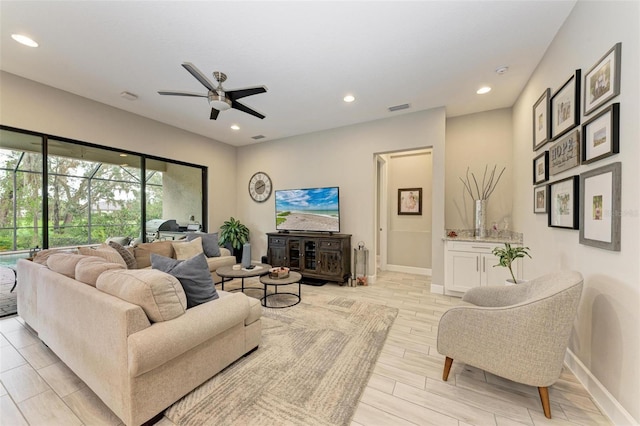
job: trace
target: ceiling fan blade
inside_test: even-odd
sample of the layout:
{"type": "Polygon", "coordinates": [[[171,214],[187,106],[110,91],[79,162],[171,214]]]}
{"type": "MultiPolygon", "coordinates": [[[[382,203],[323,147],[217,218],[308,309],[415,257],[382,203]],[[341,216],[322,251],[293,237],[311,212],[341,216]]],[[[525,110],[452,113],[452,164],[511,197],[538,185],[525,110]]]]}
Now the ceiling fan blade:
{"type": "Polygon", "coordinates": [[[256,87],[227,91],[225,92],[227,97],[232,100],[236,100],[245,97],[261,93],[265,93],[267,90],[265,86],[256,87]]]}
{"type": "Polygon", "coordinates": [[[215,87],[211,81],[196,67],[192,63],[186,62],[181,65],[190,73],[202,84],[209,90],[214,92],[217,94],[215,87]]]}
{"type": "Polygon", "coordinates": [[[218,116],[220,111],[214,108],[211,109],[210,119],[212,120],[216,120],[218,116]]]}
{"type": "Polygon", "coordinates": [[[232,108],[236,109],[262,119],[266,118],[265,117],[264,115],[234,100],[232,100],[232,108]]]}
{"type": "Polygon", "coordinates": [[[198,97],[208,97],[208,95],[207,94],[203,94],[191,92],[177,91],[159,91],[157,92],[161,95],[181,96],[198,97]]]}

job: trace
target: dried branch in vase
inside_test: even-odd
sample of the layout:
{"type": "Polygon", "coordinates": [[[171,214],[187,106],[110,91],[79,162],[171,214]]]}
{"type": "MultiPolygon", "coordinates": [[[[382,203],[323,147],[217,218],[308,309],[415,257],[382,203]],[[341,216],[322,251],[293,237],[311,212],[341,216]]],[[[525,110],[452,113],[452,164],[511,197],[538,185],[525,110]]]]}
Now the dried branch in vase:
{"type": "Polygon", "coordinates": [[[487,200],[491,194],[492,194],[500,180],[506,168],[505,166],[496,178],[497,165],[495,165],[489,176],[487,176],[488,170],[488,164],[485,168],[481,186],[478,185],[478,181],[474,173],[471,173],[476,193],[473,192],[474,187],[473,187],[469,178],[469,167],[467,168],[466,175],[466,181],[460,178],[466,190],[473,200],[487,200]]]}

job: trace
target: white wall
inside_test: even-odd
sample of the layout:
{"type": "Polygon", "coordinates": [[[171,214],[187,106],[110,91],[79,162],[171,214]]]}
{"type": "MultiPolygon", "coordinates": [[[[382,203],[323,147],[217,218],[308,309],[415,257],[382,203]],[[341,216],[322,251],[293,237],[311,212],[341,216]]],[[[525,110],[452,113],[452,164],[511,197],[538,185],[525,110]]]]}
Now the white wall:
{"type": "Polygon", "coordinates": [[[0,123],[4,125],[69,138],[100,145],[119,148],[200,165],[208,166],[209,230],[215,230],[230,216],[235,213],[236,195],[236,151],[234,147],[93,101],[4,72],[0,72],[0,123]]]}
{"type": "MultiPolygon", "coordinates": [[[[640,54],[640,2],[583,2],[579,1],[554,40],[513,108],[514,158],[515,173],[514,210],[515,228],[524,231],[525,244],[531,248],[533,260],[526,263],[525,278],[531,278],[553,270],[574,269],[583,273],[585,285],[570,348],[578,359],[572,361],[589,389],[612,417],[615,424],[629,424],[630,420],[616,405],[616,400],[639,422],[640,418],[640,337],[640,189],[640,133],[638,124],[640,115],[640,54]],[[592,164],[579,166],[551,178],[555,180],[584,172],[614,162],[622,162],[622,239],[620,252],[609,251],[579,244],[579,231],[548,228],[546,215],[532,214],[532,160],[536,154],[532,150],[532,107],[547,86],[555,90],[578,68],[585,74],[616,42],[622,42],[622,67],[621,94],[610,102],[620,102],[620,153],[592,164]]],[[[549,148],[549,144],[537,152],[549,148]]]]}
{"type": "Polygon", "coordinates": [[[512,108],[506,108],[446,119],[446,184],[445,225],[447,229],[474,229],[474,205],[472,199],[465,190],[460,178],[466,179],[467,168],[469,168],[469,178],[472,183],[471,173],[475,174],[480,187],[485,170],[488,165],[488,173],[496,166],[496,174],[506,167],[503,175],[487,203],[487,226],[495,222],[501,227],[506,217],[512,230],[518,232],[522,230],[512,228],[512,202],[514,169],[512,163],[513,151],[512,108]]]}
{"type": "MultiPolygon", "coordinates": [[[[256,260],[267,252],[266,232],[275,231],[274,204],[273,196],[262,204],[254,203],[248,195],[247,186],[250,177],[257,171],[264,171],[270,176],[276,189],[299,188],[321,186],[339,186],[341,202],[341,232],[352,234],[352,245],[362,240],[368,248],[373,248],[375,241],[375,210],[376,168],[374,156],[378,153],[429,147],[433,147],[433,200],[432,217],[434,233],[432,247],[433,253],[433,265],[432,278],[434,282],[443,283],[443,250],[441,238],[444,232],[444,129],[445,123],[444,108],[439,108],[310,134],[293,137],[267,143],[241,147],[238,151],[238,217],[251,229],[252,257],[256,260]]],[[[369,271],[374,267],[370,264],[369,271]]]]}

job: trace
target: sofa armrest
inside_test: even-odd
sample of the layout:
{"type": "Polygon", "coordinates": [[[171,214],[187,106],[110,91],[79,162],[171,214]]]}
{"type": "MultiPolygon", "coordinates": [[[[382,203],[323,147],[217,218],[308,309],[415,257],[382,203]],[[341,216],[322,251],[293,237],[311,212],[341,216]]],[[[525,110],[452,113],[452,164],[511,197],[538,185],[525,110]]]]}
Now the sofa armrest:
{"type": "Polygon", "coordinates": [[[231,251],[228,249],[224,247],[220,247],[220,250],[221,256],[231,256],[231,251]]]}
{"type": "Polygon", "coordinates": [[[249,314],[250,309],[248,297],[241,293],[233,293],[189,309],[180,317],[164,322],[154,323],[151,327],[129,336],[128,341],[129,375],[134,378],[161,365],[238,324],[244,325],[244,320],[249,314]]]}

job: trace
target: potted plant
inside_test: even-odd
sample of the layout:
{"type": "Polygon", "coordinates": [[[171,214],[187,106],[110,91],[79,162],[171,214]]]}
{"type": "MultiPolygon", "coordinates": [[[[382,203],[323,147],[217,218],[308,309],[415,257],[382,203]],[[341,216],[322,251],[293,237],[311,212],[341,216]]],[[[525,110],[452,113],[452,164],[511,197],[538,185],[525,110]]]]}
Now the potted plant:
{"type": "Polygon", "coordinates": [[[220,246],[229,246],[236,257],[236,261],[241,262],[243,245],[249,240],[249,229],[238,220],[230,216],[230,219],[224,222],[220,228],[219,241],[220,246]]]}
{"type": "Polygon", "coordinates": [[[505,248],[495,247],[492,251],[493,254],[499,258],[499,264],[493,266],[495,267],[498,266],[507,267],[511,275],[514,284],[518,284],[518,281],[515,276],[512,269],[512,262],[519,258],[523,258],[527,255],[530,259],[531,257],[528,252],[529,248],[520,246],[512,247],[509,243],[505,243],[505,248]]]}

